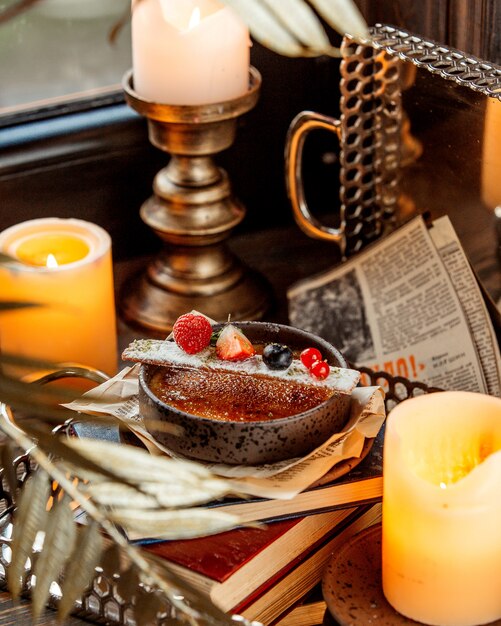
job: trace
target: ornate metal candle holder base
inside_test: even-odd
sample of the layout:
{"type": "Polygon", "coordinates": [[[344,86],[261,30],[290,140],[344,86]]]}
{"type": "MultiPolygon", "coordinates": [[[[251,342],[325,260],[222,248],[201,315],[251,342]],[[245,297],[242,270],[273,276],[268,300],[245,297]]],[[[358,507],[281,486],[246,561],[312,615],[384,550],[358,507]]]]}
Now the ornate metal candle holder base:
{"type": "Polygon", "coordinates": [[[225,321],[230,313],[234,320],[262,318],[269,305],[270,290],[264,279],[244,266],[228,249],[225,242],[231,232],[244,218],[245,210],[241,203],[233,197],[227,173],[214,164],[213,155],[231,146],[235,137],[237,118],[254,107],[258,98],[261,81],[259,72],[251,67],[248,92],[242,96],[226,102],[196,106],[177,106],[144,101],[133,89],[131,70],[124,76],[123,87],[127,103],[148,120],[149,138],[152,144],[171,155],[170,163],[156,174],[153,185],[154,195],[143,204],[140,211],[141,218],[167,245],[148,267],[145,274],[126,284],[119,300],[120,311],[125,320],[161,334],[169,332],[178,316],[192,309],[198,310],[218,321],[225,321]]]}

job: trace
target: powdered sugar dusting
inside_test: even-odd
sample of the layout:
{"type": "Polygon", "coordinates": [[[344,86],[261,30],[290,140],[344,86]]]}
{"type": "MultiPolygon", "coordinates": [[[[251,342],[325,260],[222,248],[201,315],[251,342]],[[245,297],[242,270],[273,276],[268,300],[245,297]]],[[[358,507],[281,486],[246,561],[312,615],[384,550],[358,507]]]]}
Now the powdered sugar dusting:
{"type": "Polygon", "coordinates": [[[329,376],[323,380],[314,379],[299,359],[294,359],[290,367],[286,370],[271,370],[265,364],[260,355],[255,355],[243,361],[233,362],[217,359],[214,348],[209,347],[194,355],[189,355],[179,348],[173,341],[142,339],[133,341],[124,351],[121,357],[125,360],[135,361],[160,365],[173,365],[186,368],[220,370],[241,374],[293,381],[302,384],[328,387],[342,392],[349,393],[357,386],[361,374],[355,370],[331,366],[329,376]]]}

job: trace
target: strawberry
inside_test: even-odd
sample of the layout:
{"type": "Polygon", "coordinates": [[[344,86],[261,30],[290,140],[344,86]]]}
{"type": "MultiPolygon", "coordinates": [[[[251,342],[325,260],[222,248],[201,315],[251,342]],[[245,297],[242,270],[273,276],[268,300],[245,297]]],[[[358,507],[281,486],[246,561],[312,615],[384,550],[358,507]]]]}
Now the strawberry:
{"type": "Polygon", "coordinates": [[[212,333],[212,328],[208,319],[203,315],[192,313],[188,313],[179,317],[174,324],[173,329],[173,336],[176,343],[182,350],[188,354],[196,354],[205,348],[209,345],[212,333]]]}
{"type": "Polygon", "coordinates": [[[239,361],[247,359],[255,354],[255,350],[249,339],[244,335],[242,331],[231,324],[227,324],[222,330],[216,343],[216,354],[219,359],[230,361],[239,361]]]}

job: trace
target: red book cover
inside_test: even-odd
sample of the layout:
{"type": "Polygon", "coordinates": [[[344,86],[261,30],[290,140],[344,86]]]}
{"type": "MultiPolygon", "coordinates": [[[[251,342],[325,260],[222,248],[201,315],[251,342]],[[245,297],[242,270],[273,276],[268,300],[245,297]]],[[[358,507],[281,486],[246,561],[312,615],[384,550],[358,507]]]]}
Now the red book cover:
{"type": "Polygon", "coordinates": [[[343,509],[297,518],[274,522],[260,528],[241,528],[211,536],[196,539],[171,541],[147,545],[142,548],[168,561],[175,573],[211,598],[222,610],[230,611],[259,590],[263,590],[287,572],[301,559],[345,523],[353,513],[355,509],[343,509]]]}
{"type": "Polygon", "coordinates": [[[161,557],[205,576],[217,582],[222,583],[251,559],[281,536],[299,523],[304,518],[297,518],[271,523],[261,529],[255,528],[240,528],[210,536],[193,539],[171,541],[147,545],[142,548],[161,557]]]}

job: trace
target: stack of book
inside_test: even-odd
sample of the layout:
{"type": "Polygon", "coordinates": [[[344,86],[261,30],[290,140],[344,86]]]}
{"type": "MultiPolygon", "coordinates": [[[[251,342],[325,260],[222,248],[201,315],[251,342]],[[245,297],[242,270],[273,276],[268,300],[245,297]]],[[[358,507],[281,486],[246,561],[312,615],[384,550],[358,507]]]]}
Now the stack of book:
{"type": "Polygon", "coordinates": [[[205,594],[219,607],[226,612],[239,614],[268,626],[312,626],[320,623],[325,607],[321,597],[313,602],[303,601],[309,592],[319,584],[324,570],[332,554],[355,534],[381,520],[382,475],[379,445],[375,448],[364,462],[344,477],[331,484],[306,491],[289,500],[282,501],[261,499],[227,502],[221,505],[242,517],[244,521],[264,520],[262,528],[241,528],[211,536],[197,539],[145,543],[143,548],[167,560],[172,569],[186,581],[205,594]]]}
{"type": "Polygon", "coordinates": [[[332,553],[353,535],[380,520],[380,504],[348,508],[271,523],[264,528],[241,528],[205,538],[156,543],[143,548],[166,559],[174,571],[193,586],[204,593],[222,610],[243,615],[249,619],[270,624],[296,603],[320,581],[324,569],[332,553]]]}

